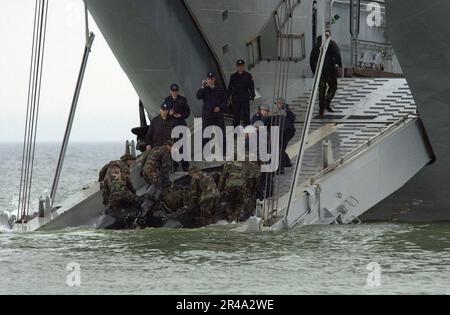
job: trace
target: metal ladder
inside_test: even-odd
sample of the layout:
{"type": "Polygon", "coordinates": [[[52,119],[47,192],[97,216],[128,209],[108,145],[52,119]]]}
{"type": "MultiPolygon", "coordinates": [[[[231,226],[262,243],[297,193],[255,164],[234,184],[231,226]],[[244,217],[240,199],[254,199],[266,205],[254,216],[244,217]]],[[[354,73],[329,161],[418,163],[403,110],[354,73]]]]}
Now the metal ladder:
{"type": "Polygon", "coordinates": [[[286,27],[293,17],[294,12],[301,2],[300,0],[282,0],[281,2],[274,11],[271,18],[269,20],[257,35],[246,43],[250,70],[262,61],[270,61],[274,60],[285,61],[299,62],[305,59],[306,53],[305,37],[304,33],[295,33],[283,34],[286,27]],[[288,46],[291,52],[289,55],[294,57],[287,59],[280,56],[278,54],[268,42],[273,42],[273,36],[277,36],[277,42],[282,41],[288,41],[288,46]]]}

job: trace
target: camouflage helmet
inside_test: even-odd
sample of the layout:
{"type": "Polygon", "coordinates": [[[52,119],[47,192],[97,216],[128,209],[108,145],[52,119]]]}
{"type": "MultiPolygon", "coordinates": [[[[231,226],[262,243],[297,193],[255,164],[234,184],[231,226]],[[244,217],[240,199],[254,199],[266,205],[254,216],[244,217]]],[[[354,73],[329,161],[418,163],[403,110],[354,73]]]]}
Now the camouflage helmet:
{"type": "Polygon", "coordinates": [[[137,159],[136,158],[130,154],[128,153],[126,154],[125,154],[119,159],[123,162],[133,161],[137,159]]]}
{"type": "Polygon", "coordinates": [[[188,173],[192,175],[201,173],[202,171],[197,167],[193,166],[192,165],[189,169],[188,173]]]}

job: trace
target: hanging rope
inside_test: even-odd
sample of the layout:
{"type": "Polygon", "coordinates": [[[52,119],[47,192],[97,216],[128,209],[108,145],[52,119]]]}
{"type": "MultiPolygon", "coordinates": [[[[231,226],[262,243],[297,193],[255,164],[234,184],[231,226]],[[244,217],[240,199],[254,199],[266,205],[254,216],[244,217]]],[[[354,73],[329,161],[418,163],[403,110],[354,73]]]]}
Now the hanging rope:
{"type": "MultiPolygon", "coordinates": [[[[289,69],[290,63],[293,57],[293,51],[291,48],[292,43],[290,35],[292,34],[293,24],[293,20],[294,2],[297,0],[290,0],[287,4],[289,13],[288,14],[288,20],[286,29],[286,33],[284,35],[284,69],[282,75],[281,89],[279,93],[278,99],[283,98],[286,102],[287,96],[287,92],[289,76],[289,69]]],[[[284,141],[285,133],[285,123],[286,118],[285,111],[277,107],[275,103],[275,109],[278,113],[278,123],[280,127],[280,132],[279,159],[280,167],[283,162],[282,160],[283,156],[281,145],[284,141]]],[[[278,210],[278,204],[280,195],[281,185],[281,181],[278,179],[274,188],[274,200],[271,211],[273,213],[278,210]]]]}
{"type": "MultiPolygon", "coordinates": [[[[271,126],[276,125],[280,127],[280,142],[277,144],[279,148],[270,148],[271,142],[269,142],[269,150],[281,149],[281,142],[284,137],[284,133],[285,117],[277,106],[276,101],[281,98],[286,99],[289,73],[289,64],[293,57],[293,51],[291,48],[292,45],[290,35],[292,33],[293,25],[293,13],[297,0],[285,0],[283,2],[284,8],[282,5],[280,12],[276,12],[275,20],[283,21],[279,24],[280,28],[278,31],[278,60],[276,64],[274,88],[272,108],[271,126]]],[[[277,209],[281,182],[279,180],[276,186],[274,184],[274,179],[277,173],[271,173],[266,175],[264,192],[266,198],[269,194],[269,191],[272,191],[272,199],[265,198],[264,203],[264,208],[269,210],[269,216],[272,216],[277,209]]],[[[281,150],[279,153],[280,162],[281,164],[281,150]]]]}
{"type": "Polygon", "coordinates": [[[17,217],[22,223],[26,222],[29,215],[31,189],[33,178],[33,174],[35,154],[37,129],[38,124],[40,101],[43,65],[46,35],[48,8],[48,0],[36,0],[33,32],[32,49],[30,67],[28,92],[26,117],[22,158],[21,172],[19,192],[19,199],[17,217]]]}

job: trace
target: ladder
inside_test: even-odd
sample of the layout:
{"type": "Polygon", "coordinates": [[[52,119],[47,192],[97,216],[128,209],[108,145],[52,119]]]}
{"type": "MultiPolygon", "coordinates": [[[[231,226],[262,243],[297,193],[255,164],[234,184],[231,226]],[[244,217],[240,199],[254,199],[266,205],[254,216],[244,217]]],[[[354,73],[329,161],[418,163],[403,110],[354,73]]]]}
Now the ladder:
{"type": "Polygon", "coordinates": [[[269,62],[274,60],[283,61],[300,62],[306,58],[306,52],[305,37],[304,33],[298,33],[288,32],[287,27],[292,20],[295,10],[300,4],[300,0],[282,0],[273,13],[271,17],[257,35],[246,43],[250,70],[263,60],[269,62]],[[277,48],[279,45],[280,41],[287,41],[287,46],[285,42],[280,43],[285,47],[289,47],[290,53],[288,54],[289,58],[280,56],[277,48]]]}

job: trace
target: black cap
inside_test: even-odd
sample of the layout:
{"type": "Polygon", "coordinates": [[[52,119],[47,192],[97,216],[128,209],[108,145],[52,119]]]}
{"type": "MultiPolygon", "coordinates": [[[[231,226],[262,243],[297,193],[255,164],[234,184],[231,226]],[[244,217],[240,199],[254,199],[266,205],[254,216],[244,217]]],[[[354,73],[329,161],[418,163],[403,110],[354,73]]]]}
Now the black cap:
{"type": "Polygon", "coordinates": [[[244,60],[243,59],[239,59],[236,63],[238,66],[245,65],[246,64],[244,60]]]}
{"type": "Polygon", "coordinates": [[[170,105],[166,104],[168,103],[163,102],[161,106],[161,109],[165,111],[169,111],[170,109],[170,105]]]}
{"type": "Polygon", "coordinates": [[[209,79],[214,78],[215,78],[215,74],[213,72],[208,72],[207,77],[207,78],[211,78],[209,79]]]}
{"type": "Polygon", "coordinates": [[[178,84],[174,83],[170,86],[170,90],[173,91],[179,91],[180,89],[178,84]]]}

